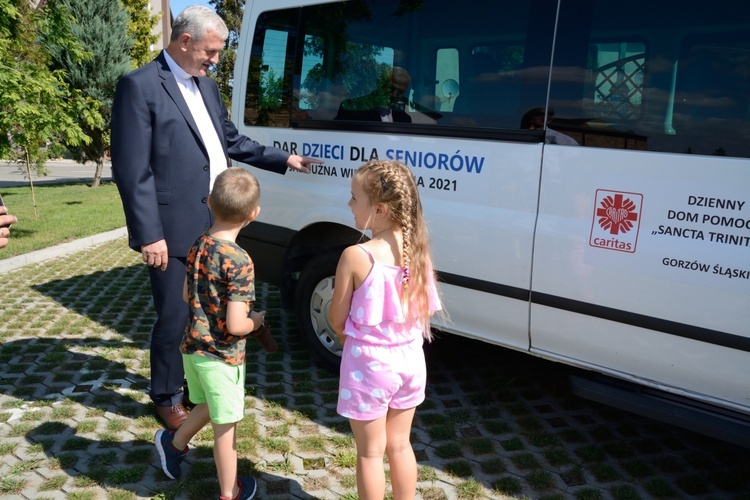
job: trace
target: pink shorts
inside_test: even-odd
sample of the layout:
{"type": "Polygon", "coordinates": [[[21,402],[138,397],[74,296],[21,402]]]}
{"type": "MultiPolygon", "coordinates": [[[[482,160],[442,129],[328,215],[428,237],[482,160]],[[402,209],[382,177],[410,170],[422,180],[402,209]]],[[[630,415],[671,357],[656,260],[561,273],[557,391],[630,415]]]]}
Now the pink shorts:
{"type": "Polygon", "coordinates": [[[426,376],[426,365],[421,338],[407,345],[397,346],[376,346],[348,337],[345,342],[340,369],[340,377],[337,413],[346,418],[363,421],[375,420],[386,414],[389,408],[400,409],[408,409],[418,406],[425,398],[426,376]]]}

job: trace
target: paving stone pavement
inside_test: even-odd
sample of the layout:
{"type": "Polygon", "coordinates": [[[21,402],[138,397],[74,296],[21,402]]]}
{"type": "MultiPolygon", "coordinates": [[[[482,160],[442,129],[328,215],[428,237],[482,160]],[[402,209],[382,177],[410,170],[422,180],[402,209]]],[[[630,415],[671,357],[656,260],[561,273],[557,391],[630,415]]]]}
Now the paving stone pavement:
{"type": "MultiPolygon", "coordinates": [[[[152,435],[160,426],[146,393],[149,373],[148,340],[154,318],[146,269],[122,238],[49,261],[25,266],[4,274],[0,320],[0,497],[11,499],[201,499],[218,497],[210,428],[197,435],[180,481],[170,481],[157,465],[152,435]]],[[[412,437],[420,468],[418,499],[494,498],[564,498],[595,499],[675,498],[750,499],[750,454],[747,450],[574,397],[566,385],[566,367],[475,341],[443,335],[426,349],[428,361],[428,399],[417,411],[412,437]]],[[[294,318],[281,310],[278,290],[259,283],[258,306],[266,310],[281,349],[268,355],[252,343],[248,355],[246,417],[239,426],[240,472],[253,474],[260,480],[257,498],[356,499],[354,446],[347,422],[335,413],[338,378],[315,366],[297,333],[294,318]]]]}

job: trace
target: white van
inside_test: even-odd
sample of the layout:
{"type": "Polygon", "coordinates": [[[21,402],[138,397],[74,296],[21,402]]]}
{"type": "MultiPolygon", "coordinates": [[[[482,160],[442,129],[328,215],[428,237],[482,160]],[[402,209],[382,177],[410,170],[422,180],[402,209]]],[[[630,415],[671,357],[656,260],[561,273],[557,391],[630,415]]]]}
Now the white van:
{"type": "Polygon", "coordinates": [[[750,446],[750,2],[737,0],[695,1],[517,0],[513,1],[395,0],[255,0],[246,6],[235,72],[232,116],[241,132],[263,143],[324,160],[309,176],[289,171],[284,177],[255,170],[264,191],[261,218],[241,233],[240,241],[255,259],[258,279],[280,286],[284,306],[296,312],[300,329],[316,358],[325,366],[336,367],[340,348],[326,323],[335,267],[342,248],[361,239],[347,205],[352,171],[369,158],[399,159],[412,168],[419,181],[450,324],[435,324],[436,328],[584,369],[574,381],[579,394],[750,446]],[[406,69],[411,83],[402,98],[389,102],[392,67],[406,69]]]}

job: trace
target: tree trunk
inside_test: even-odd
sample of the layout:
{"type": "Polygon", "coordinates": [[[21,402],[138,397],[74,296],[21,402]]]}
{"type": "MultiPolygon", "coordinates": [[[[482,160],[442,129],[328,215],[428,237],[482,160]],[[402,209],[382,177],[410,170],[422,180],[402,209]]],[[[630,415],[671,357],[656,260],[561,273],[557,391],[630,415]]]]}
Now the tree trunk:
{"type": "Polygon", "coordinates": [[[96,187],[100,186],[103,170],[103,156],[101,156],[96,160],[96,165],[94,177],[91,187],[96,187]]]}
{"type": "Polygon", "coordinates": [[[33,208],[34,208],[34,212],[35,220],[38,220],[38,216],[37,205],[35,198],[35,194],[34,185],[32,177],[30,161],[30,156],[28,150],[25,150],[25,160],[26,170],[29,181],[31,191],[33,208]]]}

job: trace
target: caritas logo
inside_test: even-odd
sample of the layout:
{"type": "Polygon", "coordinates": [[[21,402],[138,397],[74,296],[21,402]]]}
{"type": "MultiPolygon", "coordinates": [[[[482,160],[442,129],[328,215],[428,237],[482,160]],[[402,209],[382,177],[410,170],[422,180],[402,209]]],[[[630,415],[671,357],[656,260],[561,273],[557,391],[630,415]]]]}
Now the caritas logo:
{"type": "Polygon", "coordinates": [[[589,245],[594,247],[631,253],[636,251],[637,242],[640,225],[641,213],[643,198],[643,194],[598,189],[596,195],[589,245]]]}

